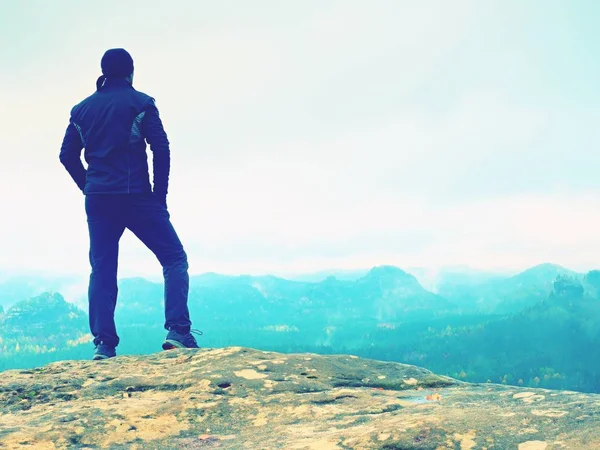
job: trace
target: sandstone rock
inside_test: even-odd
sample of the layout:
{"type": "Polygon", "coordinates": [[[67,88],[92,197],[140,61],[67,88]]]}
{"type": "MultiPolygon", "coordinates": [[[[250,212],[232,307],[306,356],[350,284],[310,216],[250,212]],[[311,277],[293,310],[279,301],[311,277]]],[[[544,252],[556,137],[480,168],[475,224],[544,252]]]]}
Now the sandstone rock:
{"type": "Polygon", "coordinates": [[[410,365],[364,359],[348,355],[282,354],[237,347],[218,349],[176,350],[141,356],[123,356],[103,361],[69,361],[53,363],[37,369],[4,371],[0,381],[0,449],[112,448],[117,449],[358,449],[507,450],[600,449],[600,395],[462,382],[410,365]]]}

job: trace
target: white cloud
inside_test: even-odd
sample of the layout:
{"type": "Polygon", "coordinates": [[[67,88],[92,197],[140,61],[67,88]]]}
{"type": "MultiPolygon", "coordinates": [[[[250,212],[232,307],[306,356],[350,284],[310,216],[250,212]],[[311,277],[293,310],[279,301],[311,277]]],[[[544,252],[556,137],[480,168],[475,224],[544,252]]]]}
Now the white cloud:
{"type": "MultiPolygon", "coordinates": [[[[87,272],[87,231],[81,195],[58,161],[58,152],[71,105],[93,91],[101,54],[108,47],[123,46],[131,50],[136,62],[136,86],[156,97],[171,140],[173,153],[170,204],[175,225],[189,251],[192,271],[292,271],[334,267],[361,267],[384,263],[404,265],[465,264],[484,267],[521,265],[547,260],[565,264],[598,264],[600,247],[593,231],[598,228],[597,136],[598,108],[563,103],[549,94],[542,99],[530,97],[510,84],[526,78],[527,66],[502,68],[520,53],[515,39],[499,39],[512,11],[505,12],[502,21],[493,22],[490,8],[475,2],[359,2],[269,3],[234,10],[192,2],[142,8],[139,33],[132,33],[127,15],[115,17],[106,9],[76,21],[69,15],[50,22],[33,17],[39,33],[28,36],[24,51],[39,46],[45,53],[19,61],[0,78],[10,89],[4,94],[0,122],[6,124],[1,141],[6,153],[0,168],[0,186],[5,214],[0,223],[0,266],[87,272]],[[489,55],[484,51],[483,36],[495,45],[489,55]],[[44,40],[60,27],[53,46],[44,40]],[[61,20],[76,24],[63,30],[61,20]]],[[[122,270],[126,273],[158,273],[158,264],[140,242],[127,233],[122,244],[122,270]]]]}

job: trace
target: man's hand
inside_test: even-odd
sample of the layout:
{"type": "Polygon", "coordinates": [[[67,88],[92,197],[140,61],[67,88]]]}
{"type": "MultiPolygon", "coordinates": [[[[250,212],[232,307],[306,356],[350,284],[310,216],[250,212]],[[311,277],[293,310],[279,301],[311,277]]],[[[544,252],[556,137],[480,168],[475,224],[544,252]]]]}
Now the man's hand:
{"type": "Polygon", "coordinates": [[[168,184],[170,169],[170,153],[169,142],[157,109],[153,99],[145,109],[146,113],[142,122],[143,130],[143,134],[146,140],[150,144],[150,148],[153,153],[153,190],[162,205],[166,207],[166,197],[168,190],[168,184]]]}
{"type": "Polygon", "coordinates": [[[86,170],[81,161],[81,152],[84,146],[81,135],[71,121],[70,121],[65,133],[65,135],[61,146],[59,158],[61,162],[64,166],[81,191],[84,191],[86,180],[86,170]]]}

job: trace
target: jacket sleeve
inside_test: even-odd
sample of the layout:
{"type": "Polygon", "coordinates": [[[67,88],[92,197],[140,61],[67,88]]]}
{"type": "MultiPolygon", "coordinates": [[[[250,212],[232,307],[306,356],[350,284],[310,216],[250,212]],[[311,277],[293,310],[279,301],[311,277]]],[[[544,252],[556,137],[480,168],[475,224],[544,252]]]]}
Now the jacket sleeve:
{"type": "Polygon", "coordinates": [[[170,151],[169,142],[157,109],[154,99],[152,99],[146,110],[142,125],[144,137],[148,143],[153,154],[153,192],[165,203],[168,190],[168,186],[170,169],[170,151]]]}
{"type": "Polygon", "coordinates": [[[81,159],[81,151],[84,147],[81,135],[73,123],[74,122],[70,122],[65,133],[60,151],[59,159],[79,188],[83,192],[86,181],[86,170],[83,165],[81,159]]]}

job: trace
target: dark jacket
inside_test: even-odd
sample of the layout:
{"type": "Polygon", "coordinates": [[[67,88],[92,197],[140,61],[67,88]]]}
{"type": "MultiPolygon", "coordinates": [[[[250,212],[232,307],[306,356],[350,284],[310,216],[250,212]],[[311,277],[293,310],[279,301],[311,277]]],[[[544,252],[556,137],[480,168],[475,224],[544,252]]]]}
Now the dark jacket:
{"type": "Polygon", "coordinates": [[[154,192],[162,201],[166,199],[170,166],[170,156],[169,143],[153,98],[136,90],[124,79],[111,80],[107,79],[104,85],[96,92],[72,108],[70,121],[65,134],[60,152],[60,160],[84,194],[125,194],[154,192]],[[150,184],[146,147],[147,140],[153,154],[153,190],[150,184]],[[86,171],[81,160],[81,151],[85,147],[84,156],[88,166],[86,171]]]}

